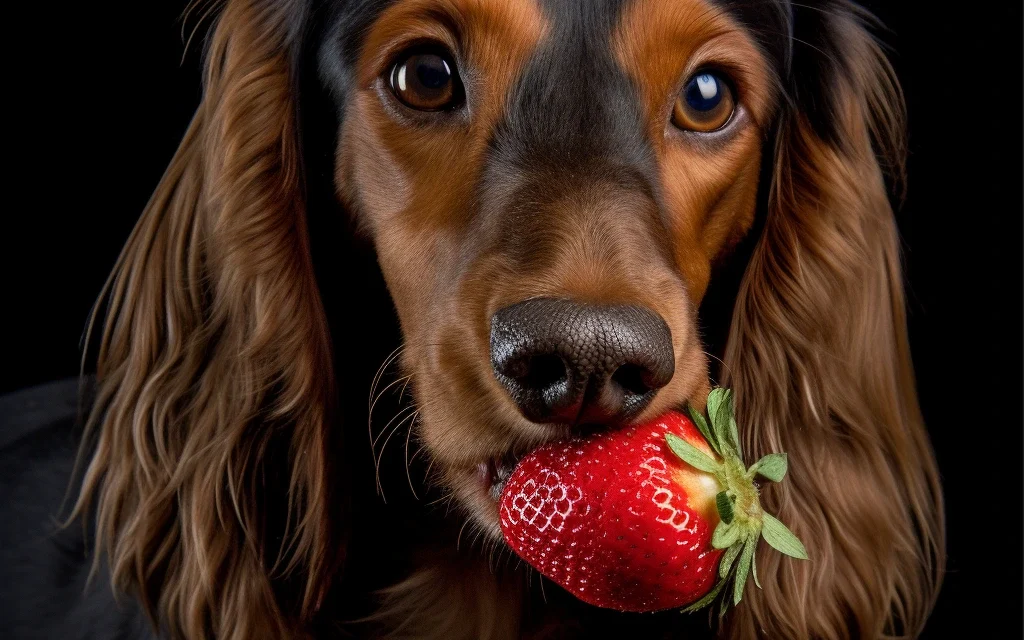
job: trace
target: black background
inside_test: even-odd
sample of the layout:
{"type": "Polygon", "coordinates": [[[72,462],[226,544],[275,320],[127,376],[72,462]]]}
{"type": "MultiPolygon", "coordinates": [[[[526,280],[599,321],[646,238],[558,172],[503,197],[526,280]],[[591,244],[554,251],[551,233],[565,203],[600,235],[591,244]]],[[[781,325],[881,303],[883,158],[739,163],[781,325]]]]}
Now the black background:
{"type": "MultiPolygon", "coordinates": [[[[908,99],[910,135],[909,194],[897,218],[904,243],[910,311],[910,335],[922,405],[942,471],[948,512],[949,573],[926,637],[946,639],[962,628],[978,637],[1020,637],[1022,556],[1021,532],[1022,372],[1022,19],[1020,2],[965,3],[940,11],[941,3],[868,2],[892,31],[885,36],[908,99]]],[[[77,373],[79,341],[89,309],[119,251],[181,137],[200,96],[197,46],[185,54],[180,0],[161,2],[16,3],[7,10],[6,102],[14,111],[6,120],[6,204],[0,234],[3,282],[3,366],[0,370],[0,393],[77,373]]]]}

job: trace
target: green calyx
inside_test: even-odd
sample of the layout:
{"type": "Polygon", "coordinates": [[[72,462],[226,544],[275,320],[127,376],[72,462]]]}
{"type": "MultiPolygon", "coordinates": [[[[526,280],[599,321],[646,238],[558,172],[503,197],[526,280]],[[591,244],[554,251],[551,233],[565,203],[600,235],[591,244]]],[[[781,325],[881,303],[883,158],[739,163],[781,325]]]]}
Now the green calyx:
{"type": "Polygon", "coordinates": [[[724,615],[730,601],[735,605],[740,602],[746,582],[752,573],[757,587],[761,589],[754,560],[756,547],[761,538],[778,551],[798,559],[808,560],[807,552],[800,540],[780,521],[762,509],[755,477],[780,483],[789,468],[786,453],[767,454],[748,468],[743,463],[742,450],[733,408],[733,393],[729,390],[717,387],[708,395],[707,410],[710,422],[692,407],[688,407],[689,416],[710,446],[721,459],[717,459],[674,434],[665,434],[668,447],[678,457],[695,468],[714,475],[725,489],[716,496],[716,504],[721,520],[712,534],[712,547],[724,550],[719,563],[719,579],[710,592],[682,610],[688,612],[700,610],[712,604],[722,592],[727,592],[720,605],[720,615],[724,615]]]}

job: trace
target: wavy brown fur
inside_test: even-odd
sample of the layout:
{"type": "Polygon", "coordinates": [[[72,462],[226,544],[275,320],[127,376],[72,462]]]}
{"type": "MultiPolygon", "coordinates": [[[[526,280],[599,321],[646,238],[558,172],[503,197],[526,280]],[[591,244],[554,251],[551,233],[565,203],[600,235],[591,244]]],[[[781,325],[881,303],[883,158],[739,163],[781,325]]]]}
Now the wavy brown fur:
{"type": "Polygon", "coordinates": [[[298,5],[232,0],[226,4],[210,43],[203,101],[179,149],[122,254],[105,291],[108,309],[98,354],[98,391],[88,427],[96,443],[75,514],[96,507],[98,551],[107,553],[115,586],[137,593],[149,613],[177,637],[280,638],[296,631],[296,621],[308,619],[319,603],[338,554],[331,545],[332,493],[327,481],[332,443],[328,437],[332,386],[329,341],[307,246],[297,148],[288,26],[298,5]]]}
{"type": "Polygon", "coordinates": [[[762,547],[756,566],[766,590],[747,589],[748,599],[730,616],[727,627],[729,638],[847,638],[916,637],[933,605],[944,569],[944,520],[938,473],[918,407],[908,343],[897,231],[875,150],[901,175],[904,149],[903,101],[888,61],[868,32],[852,16],[841,26],[839,48],[850,67],[833,89],[840,143],[824,143],[801,112],[791,112],[780,122],[768,219],[741,286],[726,352],[722,383],[734,389],[749,460],[772,451],[787,451],[792,462],[787,482],[765,489],[766,505],[807,542],[811,562],[795,563],[762,547]]]}

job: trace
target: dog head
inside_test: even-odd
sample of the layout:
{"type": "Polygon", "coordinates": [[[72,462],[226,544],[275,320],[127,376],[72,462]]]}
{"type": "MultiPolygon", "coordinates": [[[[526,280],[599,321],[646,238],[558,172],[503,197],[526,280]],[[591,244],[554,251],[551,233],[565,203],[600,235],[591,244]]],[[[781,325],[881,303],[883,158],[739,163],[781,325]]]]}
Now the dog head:
{"type": "Polygon", "coordinates": [[[397,2],[375,15],[347,67],[344,38],[321,49],[322,70],[344,110],[335,171],[343,201],[373,242],[403,327],[405,365],[419,410],[418,429],[444,478],[480,523],[497,532],[492,486],[515,453],[580,428],[602,428],[660,413],[708,392],[708,373],[695,313],[715,262],[747,231],[754,219],[761,155],[776,101],[777,73],[748,30],[726,11],[703,2],[597,3],[583,10],[576,3],[474,2],[397,2]]]}
{"type": "Polygon", "coordinates": [[[816,567],[792,567],[771,556],[757,562],[761,573],[780,583],[730,618],[730,629],[789,637],[913,631],[922,623],[936,588],[942,521],[934,464],[917,411],[907,347],[897,241],[884,175],[900,173],[903,110],[895,80],[859,9],[842,0],[813,3],[680,0],[573,2],[566,0],[397,0],[393,2],[227,0],[208,45],[204,101],[173,163],[135,232],[107,288],[109,307],[98,353],[99,391],[92,419],[96,442],[79,507],[97,499],[100,544],[112,552],[115,579],[136,589],[172,628],[194,635],[282,635],[311,618],[340,563],[339,488],[332,453],[340,445],[331,347],[351,338],[330,332],[320,297],[346,282],[314,273],[307,219],[309,184],[327,177],[357,233],[371,242],[400,321],[404,344],[402,359],[419,412],[417,431],[443,483],[481,528],[497,536],[495,495],[508,465],[530,447],[583,430],[616,427],[703,399],[715,374],[704,351],[701,304],[719,268],[739,259],[741,270],[719,381],[734,388],[746,451],[789,450],[794,465],[789,481],[764,497],[809,545],[816,567]],[[302,108],[309,91],[329,99],[333,126],[311,125],[302,108]],[[309,149],[330,140],[329,162],[309,149]]]}

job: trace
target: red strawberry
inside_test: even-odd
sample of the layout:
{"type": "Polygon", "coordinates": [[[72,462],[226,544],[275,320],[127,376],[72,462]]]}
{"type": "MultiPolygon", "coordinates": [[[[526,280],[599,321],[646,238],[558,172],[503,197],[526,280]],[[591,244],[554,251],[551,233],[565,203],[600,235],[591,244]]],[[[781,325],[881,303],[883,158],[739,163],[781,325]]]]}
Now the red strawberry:
{"type": "Polygon", "coordinates": [[[715,389],[707,401],[714,431],[700,415],[691,411],[692,420],[674,411],[645,424],[541,447],[522,459],[507,481],[499,504],[500,526],[510,547],[540,572],[588,604],[627,611],[652,611],[690,604],[692,610],[709,604],[731,578],[734,582],[733,601],[738,603],[760,535],[788,555],[807,558],[802,545],[782,524],[761,510],[753,478],[756,473],[770,480],[781,480],[787,467],[784,454],[770,454],[748,470],[741,464],[729,391],[715,389]]]}

